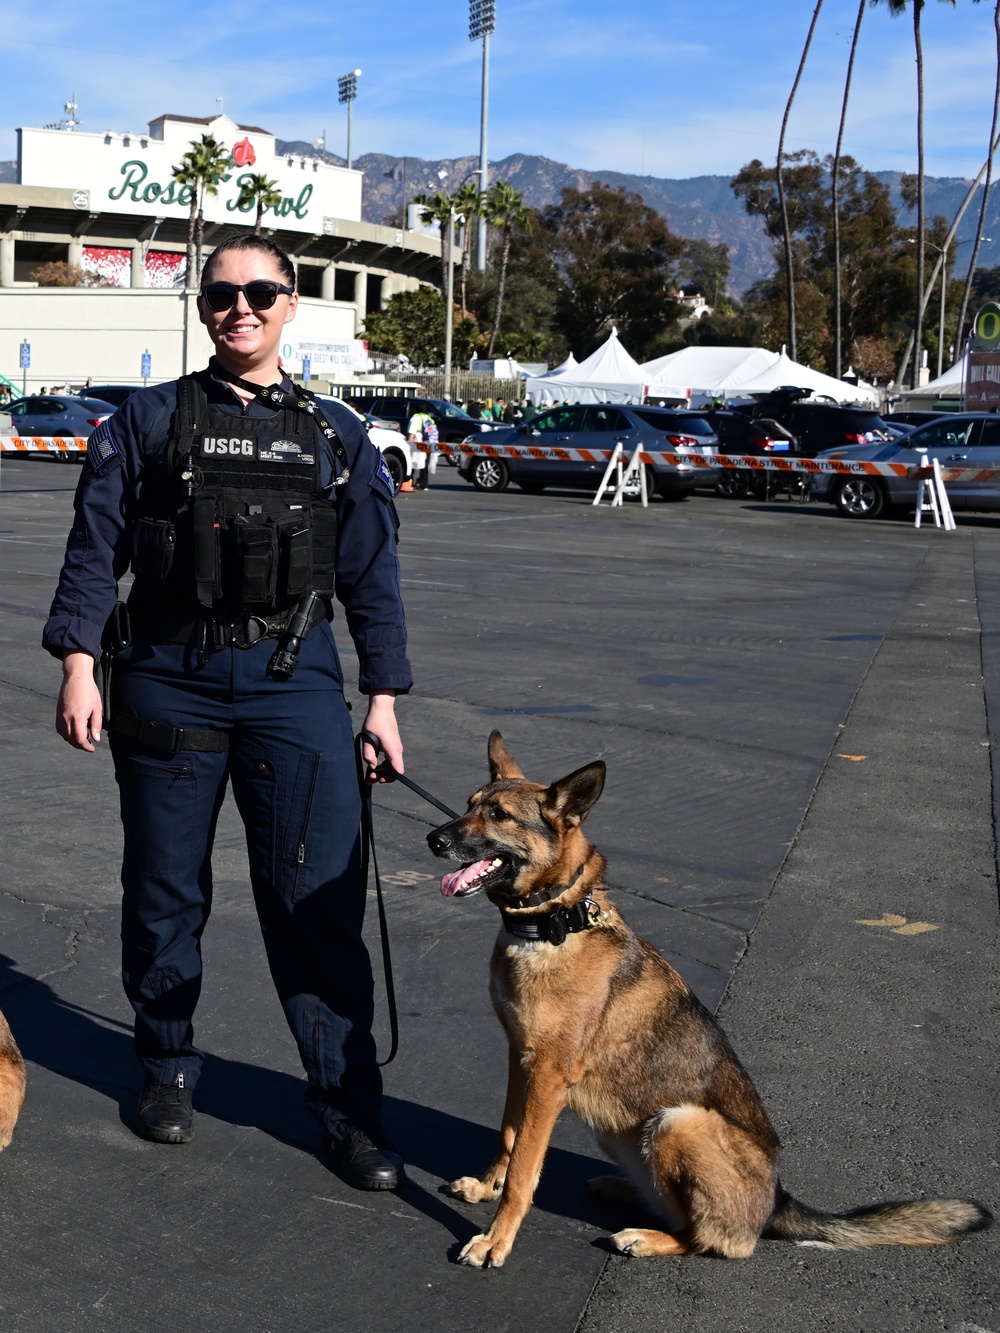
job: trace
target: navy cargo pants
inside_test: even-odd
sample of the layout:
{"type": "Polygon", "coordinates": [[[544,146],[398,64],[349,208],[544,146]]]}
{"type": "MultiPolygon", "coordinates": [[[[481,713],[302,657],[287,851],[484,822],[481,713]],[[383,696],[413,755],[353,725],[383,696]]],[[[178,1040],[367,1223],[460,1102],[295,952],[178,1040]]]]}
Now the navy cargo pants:
{"type": "Polygon", "coordinates": [[[360,874],[359,803],[350,724],[340,666],[329,625],[323,622],[307,635],[293,677],[279,682],[266,673],[276,642],[210,652],[205,666],[197,666],[191,647],[133,643],[115,659],[113,710],[179,727],[231,730],[229,752],[182,751],[170,757],[110,731],[124,829],[122,946],[124,988],[135,1012],[135,1045],[148,1080],[195,1086],[204,1058],[194,1044],[193,1018],[201,987],[201,940],[212,902],[211,854],[217,819],[229,782],[246,830],[251,882],[271,975],[308,1077],[307,1101],[334,1138],[346,1133],[346,1120],[368,1126],[378,1122],[382,1089],[372,1036],[373,978],[362,930],[366,891],[360,874]]]}

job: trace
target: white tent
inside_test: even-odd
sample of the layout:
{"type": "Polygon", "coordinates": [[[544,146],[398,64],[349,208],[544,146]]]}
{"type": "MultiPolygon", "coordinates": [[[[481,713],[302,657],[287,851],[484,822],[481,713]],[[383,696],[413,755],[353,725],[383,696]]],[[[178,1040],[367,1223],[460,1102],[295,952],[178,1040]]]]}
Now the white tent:
{"type": "Polygon", "coordinates": [[[964,358],[960,358],[957,362],[938,377],[917,388],[901,390],[899,396],[906,401],[908,406],[912,405],[912,400],[927,398],[931,400],[957,398],[962,398],[964,391],[964,358]]]}
{"type": "Polygon", "coordinates": [[[817,396],[830,398],[842,403],[878,404],[880,396],[877,390],[863,383],[855,385],[828,376],[792,361],[783,349],[779,354],[760,348],[693,346],[644,364],[643,370],[650,379],[654,378],[662,385],[673,384],[675,393],[686,396],[692,407],[703,406],[714,399],[733,400],[745,399],[754,393],[782,387],[809,388],[817,396]]]}
{"type": "Polygon", "coordinates": [[[613,329],[607,341],[590,356],[577,365],[566,368],[568,363],[546,376],[532,377],[525,381],[526,396],[534,405],[542,405],[566,401],[584,403],[613,402],[641,402],[643,398],[663,393],[659,385],[650,382],[650,378],[625,349],[618,338],[617,329],[613,329]]]}
{"type": "Polygon", "coordinates": [[[578,369],[579,363],[571,351],[567,358],[560,364],[543,376],[537,377],[549,380],[565,375],[578,369]]]}
{"type": "Polygon", "coordinates": [[[827,375],[792,361],[783,349],[770,366],[754,377],[741,383],[736,390],[726,391],[727,398],[748,397],[753,394],[784,387],[811,389],[814,397],[825,397],[843,404],[859,404],[878,406],[881,400],[881,395],[878,390],[861,382],[854,385],[827,375]]]}
{"type": "Polygon", "coordinates": [[[738,389],[744,382],[760,374],[778,360],[778,354],[759,348],[721,346],[691,346],[646,363],[641,367],[646,377],[662,386],[671,386],[671,396],[686,398],[692,406],[698,406],[738,389]]]}

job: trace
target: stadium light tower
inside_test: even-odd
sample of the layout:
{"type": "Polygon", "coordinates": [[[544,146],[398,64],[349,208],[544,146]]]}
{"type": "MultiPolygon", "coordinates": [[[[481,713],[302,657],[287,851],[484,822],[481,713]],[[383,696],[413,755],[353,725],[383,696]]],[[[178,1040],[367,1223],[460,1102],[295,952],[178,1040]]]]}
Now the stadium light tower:
{"type": "MultiPolygon", "coordinates": [[[[480,194],[484,195],[488,188],[488,171],[487,140],[490,36],[495,29],[495,0],[470,0],[469,40],[476,41],[482,39],[483,45],[480,164],[480,194]]],[[[478,221],[477,267],[481,271],[486,268],[486,256],[487,224],[485,218],[480,214],[478,221]]]]}
{"type": "Polygon", "coordinates": [[[352,107],[357,95],[357,79],[363,74],[359,68],[344,75],[338,77],[338,100],[341,105],[346,103],[348,110],[347,139],[346,166],[350,170],[352,166],[352,107]]]}

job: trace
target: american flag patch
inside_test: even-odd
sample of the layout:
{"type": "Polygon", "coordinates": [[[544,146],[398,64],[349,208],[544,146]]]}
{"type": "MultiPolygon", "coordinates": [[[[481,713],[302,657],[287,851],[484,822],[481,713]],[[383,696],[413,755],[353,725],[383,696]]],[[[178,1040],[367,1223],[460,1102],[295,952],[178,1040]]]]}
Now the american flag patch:
{"type": "Polygon", "coordinates": [[[93,431],[88,440],[87,451],[88,462],[95,472],[99,471],[113,459],[120,456],[120,451],[110,431],[108,421],[104,421],[93,431]]]}

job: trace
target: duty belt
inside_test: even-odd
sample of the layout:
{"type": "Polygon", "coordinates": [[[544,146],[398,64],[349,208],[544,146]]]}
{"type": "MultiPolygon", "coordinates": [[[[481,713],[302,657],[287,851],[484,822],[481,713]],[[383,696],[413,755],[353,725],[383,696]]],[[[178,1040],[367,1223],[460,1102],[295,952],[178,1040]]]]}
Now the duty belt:
{"type": "Polygon", "coordinates": [[[229,730],[195,729],[176,727],[171,724],[140,718],[114,710],[107,723],[111,731],[134,740],[144,747],[172,757],[183,751],[192,751],[222,753],[229,749],[230,741],[229,730]]]}

